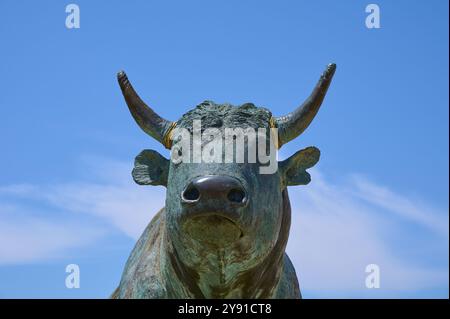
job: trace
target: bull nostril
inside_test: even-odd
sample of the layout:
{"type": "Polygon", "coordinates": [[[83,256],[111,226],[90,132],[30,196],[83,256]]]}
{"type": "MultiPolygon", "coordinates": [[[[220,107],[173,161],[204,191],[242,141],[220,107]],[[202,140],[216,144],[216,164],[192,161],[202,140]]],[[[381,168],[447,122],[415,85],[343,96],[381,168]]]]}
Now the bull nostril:
{"type": "Polygon", "coordinates": [[[200,194],[197,188],[193,187],[188,187],[183,193],[183,199],[191,201],[195,201],[199,199],[200,195],[200,194]]]}
{"type": "Polygon", "coordinates": [[[232,202],[237,203],[241,203],[243,202],[245,197],[245,193],[243,190],[237,189],[234,189],[230,190],[227,196],[228,199],[232,202]]]}

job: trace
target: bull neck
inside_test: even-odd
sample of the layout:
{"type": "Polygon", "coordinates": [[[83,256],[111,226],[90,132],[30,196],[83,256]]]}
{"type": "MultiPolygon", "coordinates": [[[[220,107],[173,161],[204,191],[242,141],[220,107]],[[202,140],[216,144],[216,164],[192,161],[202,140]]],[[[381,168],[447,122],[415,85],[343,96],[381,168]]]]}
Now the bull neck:
{"type": "Polygon", "coordinates": [[[277,241],[268,255],[257,265],[247,270],[242,270],[236,269],[235,274],[226,280],[223,271],[225,265],[221,263],[220,249],[217,254],[217,261],[213,262],[212,267],[201,273],[198,269],[192,269],[183,263],[170,238],[164,226],[164,232],[163,239],[161,243],[164,252],[161,267],[167,292],[169,298],[274,298],[280,280],[283,267],[283,261],[290,225],[290,209],[289,200],[286,193],[284,200],[286,200],[277,241]]]}

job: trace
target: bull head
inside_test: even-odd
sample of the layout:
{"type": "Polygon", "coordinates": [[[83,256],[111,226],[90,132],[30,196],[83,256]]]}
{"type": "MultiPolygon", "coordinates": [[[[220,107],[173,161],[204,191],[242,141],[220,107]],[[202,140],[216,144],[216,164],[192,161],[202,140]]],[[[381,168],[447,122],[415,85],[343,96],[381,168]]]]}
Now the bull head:
{"type": "MultiPolygon", "coordinates": [[[[279,163],[277,171],[273,174],[263,175],[258,174],[258,163],[230,163],[226,164],[204,163],[177,164],[167,159],[154,150],[144,150],[136,157],[133,178],[140,185],[162,185],[167,187],[166,203],[164,216],[166,237],[170,242],[171,266],[181,268],[174,273],[195,273],[198,281],[194,290],[199,295],[235,297],[245,295],[242,291],[249,292],[255,283],[253,276],[267,276],[259,279],[267,283],[265,288],[258,288],[256,297],[269,297],[274,285],[269,284],[279,280],[280,272],[276,266],[282,263],[290,225],[290,206],[286,186],[309,184],[310,176],[306,170],[318,163],[320,152],[316,147],[307,147],[279,163]]],[[[330,64],[323,73],[312,93],[300,107],[285,116],[273,117],[270,111],[247,103],[237,107],[205,101],[174,123],[161,117],[142,101],[133,88],[124,72],[118,72],[118,81],[131,114],[142,130],[173,151],[178,142],[172,138],[173,128],[185,128],[193,135],[193,120],[202,119],[201,132],[212,126],[217,129],[233,126],[277,128],[278,134],[275,144],[278,148],[300,135],[310,124],[321,106],[336,69],[336,64],[330,64]]]]}

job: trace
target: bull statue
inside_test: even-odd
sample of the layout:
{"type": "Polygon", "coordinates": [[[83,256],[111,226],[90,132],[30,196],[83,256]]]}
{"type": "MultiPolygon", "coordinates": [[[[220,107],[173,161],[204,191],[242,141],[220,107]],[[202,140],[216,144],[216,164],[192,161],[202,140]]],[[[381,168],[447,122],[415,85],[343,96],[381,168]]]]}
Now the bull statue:
{"type": "MultiPolygon", "coordinates": [[[[285,251],[290,228],[291,212],[287,186],[306,185],[312,180],[306,170],[318,163],[320,152],[316,147],[308,147],[279,162],[273,174],[261,174],[259,160],[251,164],[248,160],[221,163],[213,162],[177,162],[167,159],[154,150],[144,150],[136,157],[132,177],[138,185],[161,185],[166,187],[165,207],[160,210],[151,221],[136,244],[126,264],[119,286],[113,293],[112,298],[302,298],[295,270],[285,251]]],[[[185,114],[176,122],[167,121],[145,104],[137,94],[123,71],[118,73],[118,81],[128,107],[133,117],[142,130],[171,150],[171,154],[185,152],[183,148],[178,147],[182,141],[173,137],[173,130],[183,128],[190,134],[195,134],[193,122],[201,120],[200,131],[205,132],[209,127],[221,132],[226,128],[265,128],[271,132],[276,130],[277,138],[266,143],[278,148],[300,135],[310,124],[321,106],[336,69],[336,64],[329,64],[308,99],[293,112],[281,117],[272,117],[270,110],[248,103],[238,106],[205,101],[185,114]]],[[[211,145],[201,142],[200,149],[211,145]]],[[[245,151],[252,146],[247,142],[245,151]]],[[[214,143],[223,142],[216,138],[214,143]]]]}

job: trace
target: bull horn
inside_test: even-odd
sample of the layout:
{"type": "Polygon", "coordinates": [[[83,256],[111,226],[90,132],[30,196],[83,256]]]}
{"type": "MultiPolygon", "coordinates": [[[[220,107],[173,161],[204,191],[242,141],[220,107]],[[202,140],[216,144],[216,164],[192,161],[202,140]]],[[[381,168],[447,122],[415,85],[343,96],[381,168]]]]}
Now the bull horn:
{"type": "Polygon", "coordinates": [[[294,139],[302,133],[307,128],[314,118],[318,111],[323,101],[334,74],[336,69],[336,64],[333,63],[328,65],[310,96],[305,100],[303,104],[294,111],[285,116],[277,117],[274,120],[275,124],[278,129],[279,147],[288,142],[294,139]]]}
{"type": "Polygon", "coordinates": [[[120,71],[117,75],[117,78],[124,97],[130,111],[133,117],[141,129],[149,135],[151,136],[168,148],[170,148],[170,145],[168,145],[166,137],[168,132],[169,132],[175,123],[168,121],[161,117],[145,104],[135,91],[128,79],[124,71],[120,71]]]}

